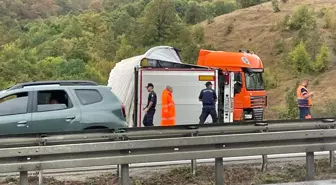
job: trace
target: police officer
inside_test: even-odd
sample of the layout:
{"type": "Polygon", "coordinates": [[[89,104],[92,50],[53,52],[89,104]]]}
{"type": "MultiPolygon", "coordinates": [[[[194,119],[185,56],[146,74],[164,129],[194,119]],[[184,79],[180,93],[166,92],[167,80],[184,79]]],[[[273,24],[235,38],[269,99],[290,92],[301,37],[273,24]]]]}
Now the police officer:
{"type": "Polygon", "coordinates": [[[148,92],[149,92],[147,105],[144,109],[145,115],[143,119],[143,124],[145,127],[152,126],[153,126],[153,122],[154,116],[156,109],[155,109],[157,102],[157,96],[153,89],[154,89],[154,85],[152,83],[148,83],[148,85],[146,87],[148,92]]]}
{"type": "Polygon", "coordinates": [[[199,97],[199,101],[201,101],[203,105],[202,110],[202,112],[200,116],[200,124],[204,124],[205,121],[209,115],[210,114],[214,123],[216,123],[218,118],[217,119],[217,114],[215,106],[216,105],[217,97],[216,92],[212,89],[212,85],[214,85],[210,82],[206,82],[206,89],[201,90],[199,97]]]}

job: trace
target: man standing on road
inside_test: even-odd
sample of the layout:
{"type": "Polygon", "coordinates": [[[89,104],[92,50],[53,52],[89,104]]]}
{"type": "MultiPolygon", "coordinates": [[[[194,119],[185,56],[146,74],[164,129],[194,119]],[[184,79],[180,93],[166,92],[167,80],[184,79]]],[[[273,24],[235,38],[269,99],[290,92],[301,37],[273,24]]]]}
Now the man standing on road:
{"type": "Polygon", "coordinates": [[[172,92],[173,94],[173,88],[170,86],[168,84],[162,93],[162,117],[161,126],[172,126],[176,125],[175,118],[175,104],[174,102],[172,92]]]}
{"type": "Polygon", "coordinates": [[[148,85],[146,87],[148,92],[149,92],[147,105],[144,109],[145,115],[143,119],[143,125],[146,127],[153,126],[153,122],[154,116],[156,110],[155,109],[157,102],[157,96],[155,92],[154,91],[154,85],[152,83],[148,83],[148,85]]]}
{"type": "Polygon", "coordinates": [[[204,124],[205,121],[209,115],[210,114],[212,118],[213,123],[216,123],[218,118],[217,117],[216,107],[215,106],[217,101],[217,97],[216,92],[212,89],[212,85],[214,85],[210,82],[206,82],[206,89],[201,90],[199,97],[199,101],[201,101],[203,105],[202,110],[202,112],[199,118],[200,120],[200,124],[204,124]]]}
{"type": "Polygon", "coordinates": [[[308,80],[303,80],[301,85],[297,88],[297,101],[300,115],[300,119],[311,119],[312,117],[310,112],[310,108],[312,105],[312,98],[314,93],[312,92],[310,93],[307,88],[309,83],[308,84],[308,80]]]}

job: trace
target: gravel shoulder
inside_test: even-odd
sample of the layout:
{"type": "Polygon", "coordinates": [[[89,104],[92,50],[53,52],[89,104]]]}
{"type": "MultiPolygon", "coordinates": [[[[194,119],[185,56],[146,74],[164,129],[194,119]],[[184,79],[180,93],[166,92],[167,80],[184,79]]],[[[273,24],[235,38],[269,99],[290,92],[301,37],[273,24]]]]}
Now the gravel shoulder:
{"type": "MultiPolygon", "coordinates": [[[[260,161],[249,161],[230,163],[225,164],[224,177],[225,181],[225,185],[246,185],[269,184],[275,183],[298,182],[305,180],[305,173],[304,158],[296,158],[294,159],[287,159],[270,161],[268,165],[268,169],[265,173],[260,171],[260,161]]],[[[214,168],[213,164],[202,164],[197,167],[196,176],[193,176],[190,172],[190,165],[169,166],[150,168],[136,168],[130,170],[132,185],[214,185],[214,168]]],[[[107,170],[105,171],[98,171],[54,174],[44,174],[44,185],[118,185],[118,179],[115,170],[107,170]]],[[[328,158],[321,158],[316,160],[316,180],[335,179],[336,177],[336,170],[329,168],[328,158]]],[[[14,185],[18,184],[18,178],[14,176],[10,176],[1,178],[0,185],[14,185]]],[[[29,179],[31,185],[34,185],[38,184],[38,175],[31,175],[29,179]]]]}

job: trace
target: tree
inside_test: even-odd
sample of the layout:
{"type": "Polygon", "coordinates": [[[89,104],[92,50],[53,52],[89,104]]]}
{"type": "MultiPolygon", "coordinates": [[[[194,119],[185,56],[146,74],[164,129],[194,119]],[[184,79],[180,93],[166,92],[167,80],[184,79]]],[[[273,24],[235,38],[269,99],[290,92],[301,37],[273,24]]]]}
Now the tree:
{"type": "Polygon", "coordinates": [[[195,25],[192,31],[193,40],[197,43],[203,43],[204,41],[204,30],[202,26],[198,25],[196,27],[195,25]]]}
{"type": "Polygon", "coordinates": [[[174,3],[176,11],[181,18],[185,17],[186,12],[188,8],[188,1],[184,0],[174,0],[174,3]]]}
{"type": "Polygon", "coordinates": [[[265,1],[261,0],[236,0],[236,2],[241,8],[245,8],[259,4],[265,1]]]}
{"type": "Polygon", "coordinates": [[[135,19],[131,16],[128,14],[126,10],[118,10],[113,12],[108,15],[108,23],[111,29],[117,35],[121,35],[126,32],[129,32],[129,30],[135,23],[135,19]]]}
{"type": "Polygon", "coordinates": [[[235,5],[233,3],[224,1],[215,1],[210,4],[213,4],[212,9],[211,11],[214,13],[214,16],[218,16],[224,14],[230,13],[234,11],[235,9],[235,5]]]}
{"type": "Polygon", "coordinates": [[[153,0],[147,6],[144,11],[144,16],[139,19],[138,24],[137,32],[135,37],[142,36],[141,40],[141,44],[146,45],[151,45],[155,43],[161,43],[175,38],[178,31],[180,29],[179,24],[180,22],[172,0],[153,0]]]}
{"type": "Polygon", "coordinates": [[[188,8],[185,14],[185,22],[188,24],[195,24],[203,20],[203,13],[201,8],[196,2],[191,1],[188,5],[188,8]]]}

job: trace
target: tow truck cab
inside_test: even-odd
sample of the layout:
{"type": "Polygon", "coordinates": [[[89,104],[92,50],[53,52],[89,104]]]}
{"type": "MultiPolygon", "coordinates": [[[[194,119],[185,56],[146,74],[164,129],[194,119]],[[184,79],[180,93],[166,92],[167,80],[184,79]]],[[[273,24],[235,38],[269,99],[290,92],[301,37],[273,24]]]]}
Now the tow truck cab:
{"type": "Polygon", "coordinates": [[[219,68],[230,73],[234,73],[234,102],[233,121],[238,121],[259,120],[263,120],[264,116],[264,110],[267,105],[267,98],[262,75],[264,71],[263,65],[261,59],[256,55],[247,51],[232,52],[216,51],[204,50],[200,50],[197,64],[201,66],[214,67],[219,68]]]}

